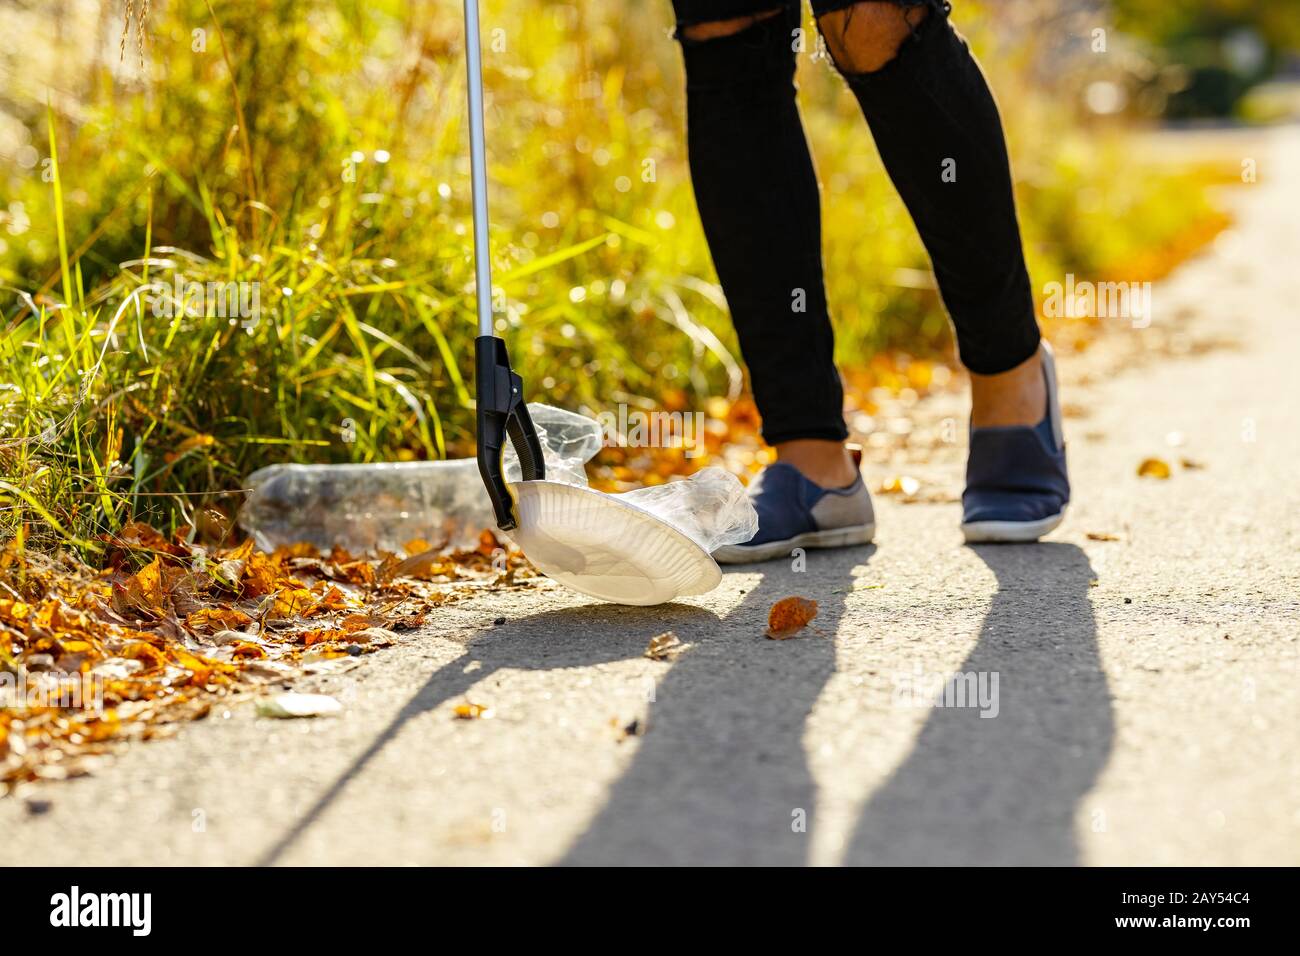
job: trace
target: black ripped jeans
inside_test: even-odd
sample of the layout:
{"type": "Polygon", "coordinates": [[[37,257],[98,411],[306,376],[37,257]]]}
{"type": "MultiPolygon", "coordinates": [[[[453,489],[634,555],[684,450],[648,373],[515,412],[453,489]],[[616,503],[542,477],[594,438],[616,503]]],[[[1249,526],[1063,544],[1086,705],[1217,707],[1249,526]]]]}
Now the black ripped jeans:
{"type": "MultiPolygon", "coordinates": [[[[795,100],[794,76],[800,0],[674,0],[686,67],[689,163],[702,225],[737,331],[768,443],[802,438],[845,439],[842,386],[833,359],[833,336],[823,284],[818,185],[795,100]],[[729,36],[703,40],[684,38],[682,27],[765,13],[782,10],[729,36]]],[[[939,0],[894,0],[894,6],[930,8],[893,58],[876,72],[856,74],[840,69],[861,106],[886,169],[910,213],[930,257],[946,309],[954,325],[961,360],[973,373],[992,374],[1012,369],[1036,353],[1039,335],[1014,205],[1008,158],[997,107],[977,63],[948,21],[948,4],[939,0]]],[[[812,0],[815,16],[852,6],[851,0],[812,0]]]]}

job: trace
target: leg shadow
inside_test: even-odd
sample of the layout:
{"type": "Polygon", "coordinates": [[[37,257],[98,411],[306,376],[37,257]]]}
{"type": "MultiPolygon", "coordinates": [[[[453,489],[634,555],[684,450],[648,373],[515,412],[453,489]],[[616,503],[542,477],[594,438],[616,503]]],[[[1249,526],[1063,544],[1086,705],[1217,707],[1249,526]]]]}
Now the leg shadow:
{"type": "Polygon", "coordinates": [[[851,570],[869,559],[874,547],[830,553],[809,552],[807,572],[793,572],[787,559],[754,566],[763,576],[735,610],[684,654],[660,682],[648,714],[647,730],[631,766],[612,789],[607,804],[558,863],[577,865],[760,865],[804,864],[807,858],[816,794],[803,743],[806,719],[835,668],[835,636],[852,583],[851,570]],[[820,611],[812,626],[820,631],[786,641],[764,639],[768,612],[775,600],[794,594],[818,598],[820,611]],[[806,815],[808,832],[794,832],[796,810],[806,815]]]}
{"type": "Polygon", "coordinates": [[[673,628],[684,641],[692,641],[717,629],[718,617],[707,610],[679,603],[649,608],[594,604],[536,615],[493,630],[470,641],[463,654],[437,669],[376,737],[328,787],[288,831],[258,858],[256,865],[276,865],[386,745],[414,718],[465,694],[499,670],[580,668],[639,656],[644,652],[647,636],[673,628]],[[469,663],[478,662],[479,666],[466,674],[469,663]]]}
{"type": "Polygon", "coordinates": [[[996,575],[998,587],[977,643],[959,673],[998,676],[997,715],[982,719],[978,707],[935,707],[907,759],[869,800],[846,854],[845,863],[866,865],[1072,865],[1081,862],[1074,831],[1077,808],[1108,760],[1114,729],[1109,689],[1101,664],[1089,591],[1093,572],[1083,551],[1071,544],[1040,544],[1025,546],[983,546],[975,549],[996,575]]]}

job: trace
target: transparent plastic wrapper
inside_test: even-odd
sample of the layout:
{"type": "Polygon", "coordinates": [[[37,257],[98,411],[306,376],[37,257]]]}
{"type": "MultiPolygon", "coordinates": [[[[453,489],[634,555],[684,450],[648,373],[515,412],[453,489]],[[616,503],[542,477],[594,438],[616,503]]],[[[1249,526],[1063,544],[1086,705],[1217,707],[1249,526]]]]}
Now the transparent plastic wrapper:
{"type": "Polygon", "coordinates": [[[758,531],[758,516],[743,487],[736,477],[718,467],[709,467],[685,479],[634,490],[615,496],[652,514],[684,533],[709,553],[726,544],[737,544],[749,541],[758,531]]]}
{"type": "MultiPolygon", "coordinates": [[[[671,525],[710,552],[723,545],[747,542],[757,533],[758,517],[739,480],[721,468],[711,466],[687,478],[607,496],[632,504],[671,525]]],[[[604,437],[599,423],[580,414],[538,404],[528,406],[546,456],[547,480],[582,487],[589,487],[584,464],[593,458],[601,448],[604,437]]],[[[513,449],[507,446],[505,469],[507,481],[514,483],[520,481],[521,471],[513,449]]]]}
{"type": "MultiPolygon", "coordinates": [[[[603,431],[600,423],[581,414],[538,403],[529,403],[528,409],[543,449],[547,480],[586,487],[588,483],[585,466],[601,449],[603,442],[603,431]]],[[[504,471],[506,480],[511,483],[519,482],[521,475],[520,465],[512,445],[507,443],[504,458],[504,471]]],[[[487,524],[495,523],[493,518],[487,524]]]]}
{"type": "MultiPolygon", "coordinates": [[[[474,546],[482,530],[495,526],[495,518],[474,458],[439,461],[324,465],[280,464],[257,470],[246,481],[249,492],[238,519],[262,549],[307,542],[325,552],[339,545],[356,555],[384,551],[401,552],[414,539],[449,548],[474,546]]],[[[569,484],[586,486],[585,463],[601,449],[602,437],[600,424],[582,415],[541,404],[528,405],[544,449],[548,477],[569,484]]],[[[508,480],[517,481],[521,473],[513,450],[506,450],[505,467],[508,480]]]]}

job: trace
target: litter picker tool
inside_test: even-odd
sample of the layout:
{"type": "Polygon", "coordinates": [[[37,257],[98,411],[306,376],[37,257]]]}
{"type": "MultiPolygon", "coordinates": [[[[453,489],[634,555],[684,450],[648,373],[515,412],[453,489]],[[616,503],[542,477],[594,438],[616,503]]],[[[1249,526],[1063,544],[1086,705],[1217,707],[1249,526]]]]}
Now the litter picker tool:
{"type": "Polygon", "coordinates": [[[511,368],[505,342],[495,335],[493,316],[481,55],[477,0],[465,0],[466,50],[474,250],[478,328],[475,349],[476,360],[477,458],[479,469],[494,509],[499,529],[510,532],[518,525],[516,502],[505,479],[503,457],[507,438],[519,457],[523,480],[545,479],[545,465],[541,445],[523,399],[523,381],[511,368]]]}
{"type": "Polygon", "coordinates": [[[511,368],[505,342],[494,334],[478,0],[464,0],[478,334],[476,341],[477,463],[501,530],[507,531],[539,570],[579,592],[620,604],[651,605],[712,590],[721,580],[720,568],[701,544],[653,512],[618,497],[571,484],[547,480],[543,447],[523,399],[523,381],[511,368]],[[519,458],[522,481],[513,484],[506,482],[504,456],[507,440],[519,458]]]}

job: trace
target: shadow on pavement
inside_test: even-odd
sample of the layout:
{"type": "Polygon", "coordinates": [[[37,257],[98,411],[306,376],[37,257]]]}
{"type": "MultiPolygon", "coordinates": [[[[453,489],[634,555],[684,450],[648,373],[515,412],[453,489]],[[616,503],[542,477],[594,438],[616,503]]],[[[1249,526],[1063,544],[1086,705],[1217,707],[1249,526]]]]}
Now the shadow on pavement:
{"type": "MultiPolygon", "coordinates": [[[[804,752],[805,722],[836,666],[834,641],[855,568],[869,560],[873,547],[827,563],[843,581],[814,574],[819,555],[810,553],[808,574],[793,572],[787,559],[754,566],[762,577],[724,621],[706,609],[680,604],[643,609],[597,604],[537,614],[475,638],[461,656],[439,668],[292,828],[258,862],[277,863],[409,720],[467,692],[498,670],[578,668],[637,657],[644,652],[646,636],[671,629],[693,647],[666,670],[649,708],[648,729],[630,766],[612,788],[606,804],[558,862],[566,864],[795,865],[807,863],[811,837],[791,827],[793,811],[803,809],[813,827],[816,789],[804,752]],[[782,643],[762,638],[770,604],[793,593],[818,598],[817,632],[782,643]]],[[[982,718],[978,707],[934,707],[907,759],[868,801],[843,860],[851,864],[1079,864],[1074,832],[1077,809],[1109,758],[1114,730],[1109,690],[1100,662],[1089,590],[1094,574],[1082,550],[1065,543],[975,548],[997,577],[998,587],[976,643],[959,672],[998,676],[997,717],[982,718]]]]}
{"type": "Polygon", "coordinates": [[[777,865],[806,863],[810,842],[808,832],[793,832],[792,812],[802,808],[811,828],[817,790],[806,761],[803,739],[805,721],[835,668],[835,635],[852,582],[851,571],[868,560],[875,547],[853,550],[853,562],[809,552],[807,572],[794,572],[789,558],[753,566],[763,577],[725,619],[726,626],[701,635],[661,680],[648,714],[648,730],[630,767],[612,788],[606,805],[558,862],[573,865],[777,865]],[[769,609],[776,600],[795,594],[817,598],[820,610],[807,635],[781,642],[763,638],[769,609]],[[816,573],[819,561],[843,570],[843,580],[832,580],[816,573]]]}
{"type": "Polygon", "coordinates": [[[861,865],[1073,865],[1081,862],[1074,832],[1077,808],[1108,761],[1114,730],[1110,693],[1098,653],[1096,628],[1089,592],[1094,573],[1083,551],[1073,545],[1050,543],[1020,546],[982,546],[974,549],[996,575],[998,587],[977,642],[958,673],[999,674],[998,716],[984,719],[976,707],[935,707],[907,759],[868,801],[843,862],[861,865]]]}
{"type": "Polygon", "coordinates": [[[693,642],[716,630],[718,618],[707,610],[681,603],[647,608],[594,604],[540,614],[500,627],[470,641],[463,654],[437,669],[369,745],[300,818],[255,864],[276,865],[381,750],[414,718],[462,695],[500,669],[543,670],[584,667],[637,657],[644,653],[647,637],[672,628],[684,641],[693,642]],[[476,660],[480,666],[465,674],[466,666],[476,660]]]}

